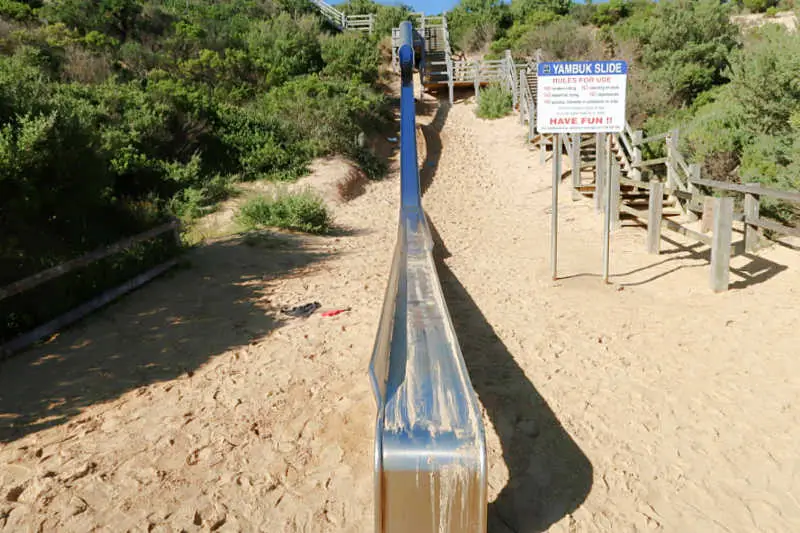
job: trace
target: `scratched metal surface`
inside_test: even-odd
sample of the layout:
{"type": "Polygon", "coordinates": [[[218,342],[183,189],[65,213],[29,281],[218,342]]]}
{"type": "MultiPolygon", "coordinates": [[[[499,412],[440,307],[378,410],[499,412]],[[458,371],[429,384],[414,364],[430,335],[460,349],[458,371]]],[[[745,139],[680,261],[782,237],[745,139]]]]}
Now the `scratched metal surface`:
{"type": "Polygon", "coordinates": [[[375,442],[376,531],[380,533],[484,533],[486,529],[486,457],[484,433],[478,405],[443,296],[433,257],[433,243],[421,204],[417,160],[412,72],[414,61],[411,25],[405,22],[400,28],[401,44],[399,51],[403,81],[401,92],[401,208],[397,242],[370,370],[378,407],[375,442]]]}

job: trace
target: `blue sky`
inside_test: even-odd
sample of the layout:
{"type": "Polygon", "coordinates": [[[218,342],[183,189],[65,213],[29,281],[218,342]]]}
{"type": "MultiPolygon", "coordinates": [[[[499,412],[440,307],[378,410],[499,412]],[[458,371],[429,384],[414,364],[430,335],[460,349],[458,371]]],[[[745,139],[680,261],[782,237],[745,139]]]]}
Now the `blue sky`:
{"type": "Polygon", "coordinates": [[[396,4],[407,4],[413,6],[416,11],[422,11],[426,13],[441,13],[442,11],[449,10],[458,3],[458,0],[407,0],[403,1],[381,0],[377,0],[381,3],[389,5],[396,4]]]}
{"type": "Polygon", "coordinates": [[[434,13],[439,13],[450,9],[458,3],[458,0],[413,0],[409,2],[417,11],[420,11],[434,13]]]}
{"type": "MultiPolygon", "coordinates": [[[[404,1],[384,0],[376,0],[380,3],[389,5],[396,4],[407,4],[413,6],[416,11],[421,11],[427,13],[440,13],[443,11],[448,10],[457,4],[459,0],[408,0],[404,1]]],[[[578,0],[579,4],[584,0],[578,0]]],[[[597,4],[606,0],[600,0],[597,4]]]]}

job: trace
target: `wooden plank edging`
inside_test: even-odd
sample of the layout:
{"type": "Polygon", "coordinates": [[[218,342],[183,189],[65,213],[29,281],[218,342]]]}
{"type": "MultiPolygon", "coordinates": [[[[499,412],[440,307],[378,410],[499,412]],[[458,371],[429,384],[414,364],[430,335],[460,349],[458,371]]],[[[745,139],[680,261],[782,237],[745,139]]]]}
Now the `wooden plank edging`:
{"type": "Polygon", "coordinates": [[[35,287],[47,281],[54,279],[75,269],[84,266],[130,247],[134,244],[149,239],[173,229],[177,228],[177,221],[172,221],[137,235],[119,241],[107,247],[90,252],[80,257],[73,259],[12,283],[0,289],[0,300],[4,299],[35,287]]]}
{"type": "Polygon", "coordinates": [[[719,189],[751,194],[759,196],[767,196],[773,198],[785,200],[793,202],[800,203],[800,193],[766,188],[760,186],[744,184],[737,184],[705,179],[693,178],[689,182],[696,185],[706,186],[719,189]]]}
{"type": "Polygon", "coordinates": [[[177,264],[177,259],[172,259],[129,280],[121,285],[111,289],[70,311],[26,333],[19,336],[0,346],[0,360],[22,349],[70,324],[74,323],[92,312],[151,280],[177,264]]]}

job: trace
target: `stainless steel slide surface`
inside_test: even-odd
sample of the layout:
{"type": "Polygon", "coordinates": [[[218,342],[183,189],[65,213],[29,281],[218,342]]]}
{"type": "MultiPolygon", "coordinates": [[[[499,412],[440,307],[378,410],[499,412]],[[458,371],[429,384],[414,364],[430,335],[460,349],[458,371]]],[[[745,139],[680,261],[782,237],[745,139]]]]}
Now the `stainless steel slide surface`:
{"type": "Polygon", "coordinates": [[[376,533],[484,533],[486,529],[486,457],[484,431],[479,408],[444,299],[434,261],[431,235],[421,204],[416,148],[416,136],[412,73],[414,64],[413,33],[410,23],[403,23],[400,28],[401,44],[399,51],[402,77],[401,106],[401,207],[397,241],[370,370],[378,408],[375,439],[375,471],[376,533]]]}

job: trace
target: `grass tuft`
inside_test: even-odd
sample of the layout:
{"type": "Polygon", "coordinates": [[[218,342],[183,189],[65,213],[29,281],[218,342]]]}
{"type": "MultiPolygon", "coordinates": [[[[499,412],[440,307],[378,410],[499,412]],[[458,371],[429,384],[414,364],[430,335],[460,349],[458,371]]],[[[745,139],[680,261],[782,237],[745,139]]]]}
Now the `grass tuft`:
{"type": "Polygon", "coordinates": [[[331,221],[331,217],[321,197],[310,191],[304,191],[299,193],[279,192],[271,197],[265,196],[257,196],[250,199],[240,208],[237,218],[242,225],[249,229],[272,227],[302,231],[308,233],[321,234],[329,232],[331,221]]]}
{"type": "Polygon", "coordinates": [[[494,119],[501,118],[509,114],[512,110],[512,93],[499,85],[493,84],[480,91],[478,107],[476,113],[478,117],[488,119],[494,119]]]}

